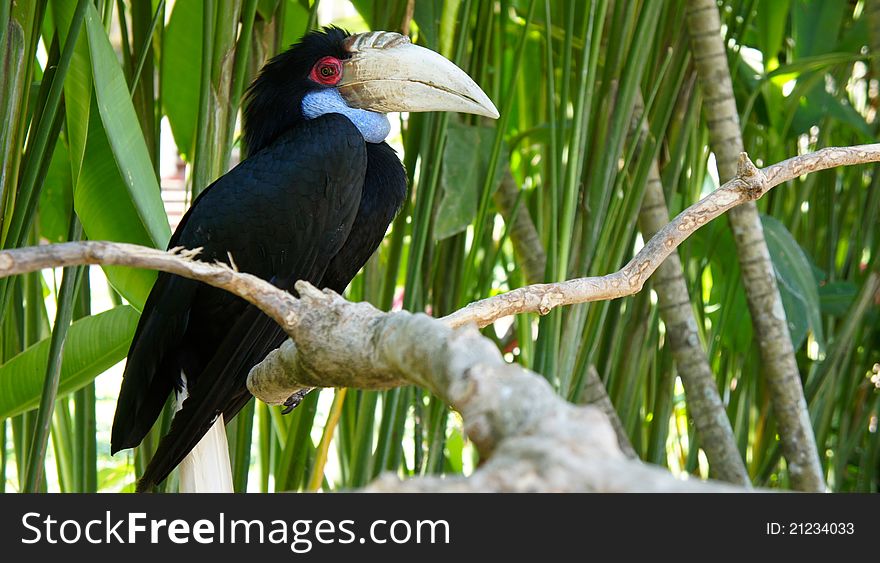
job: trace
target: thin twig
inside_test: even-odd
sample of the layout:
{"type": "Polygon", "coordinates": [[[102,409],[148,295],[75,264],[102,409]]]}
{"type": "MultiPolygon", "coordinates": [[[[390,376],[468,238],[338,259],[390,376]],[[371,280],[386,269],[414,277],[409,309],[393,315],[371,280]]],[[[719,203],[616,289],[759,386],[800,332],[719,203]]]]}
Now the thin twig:
{"type": "MultiPolygon", "coordinates": [[[[545,314],[559,306],[618,298],[637,293],[663,260],[696,230],[735,206],[760,198],[772,188],[802,175],[839,166],[880,162],[880,143],[847,147],[832,147],[789,159],[762,169],[756,168],[746,154],[742,152],[737,176],[685,210],[652,237],[629,263],[619,271],[602,276],[579,278],[556,283],[530,285],[472,303],[441,319],[450,326],[456,327],[472,323],[482,328],[503,317],[524,313],[545,314]]],[[[296,325],[297,300],[290,294],[253,275],[236,272],[223,263],[210,264],[193,259],[200,251],[177,248],[167,252],[131,244],[100,241],[53,244],[0,251],[0,278],[26,273],[42,269],[80,264],[102,264],[159,270],[191,278],[228,291],[257,306],[288,332],[296,325]]]]}
{"type": "Polygon", "coordinates": [[[557,283],[530,285],[475,302],[443,318],[450,326],[460,326],[471,323],[484,327],[503,317],[525,313],[537,313],[543,315],[560,306],[618,298],[639,292],[647,279],[678,246],[699,228],[737,205],[760,198],[773,187],[808,173],[840,166],[880,161],[880,143],[849,147],[827,148],[805,155],[795,157],[762,169],[757,169],[745,153],[741,153],[737,176],[695,204],[687,208],[649,240],[634,258],[622,270],[602,276],[580,278],[557,283]]]}
{"type": "Polygon", "coordinates": [[[0,251],[0,278],[50,268],[84,264],[114,265],[157,270],[200,281],[230,292],[257,306],[286,330],[297,321],[292,317],[297,301],[292,295],[253,275],[235,271],[226,264],[201,262],[195,259],[201,249],[174,248],[168,252],[132,244],[101,241],[86,241],[45,245],[0,251]]]}

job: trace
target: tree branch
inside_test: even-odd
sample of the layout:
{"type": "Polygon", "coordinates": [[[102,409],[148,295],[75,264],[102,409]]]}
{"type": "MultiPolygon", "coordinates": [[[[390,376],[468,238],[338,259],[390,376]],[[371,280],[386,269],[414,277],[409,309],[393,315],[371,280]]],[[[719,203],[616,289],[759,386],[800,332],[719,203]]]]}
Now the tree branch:
{"type": "MultiPolygon", "coordinates": [[[[744,290],[756,341],[760,351],[762,376],[767,385],[772,403],[788,472],[793,488],[806,491],[821,492],[826,489],[818,450],[805,399],[800,375],[787,320],[758,209],[754,203],[748,203],[731,211],[728,217],[734,240],[744,290]]],[[[721,182],[726,181],[737,175],[739,158],[744,145],[718,6],[715,0],[686,0],[685,19],[699,85],[704,101],[702,108],[709,133],[709,144],[716,157],[716,165],[721,182]]]]}
{"type": "Polygon", "coordinates": [[[737,175],[719,188],[685,210],[652,237],[632,260],[622,270],[602,276],[580,278],[557,283],[530,285],[475,302],[443,318],[451,326],[462,326],[471,322],[484,327],[503,317],[525,313],[537,313],[543,315],[560,306],[618,298],[639,292],[646,280],[679,245],[699,228],[734,207],[759,198],[776,186],[805,174],[844,165],[860,164],[880,161],[880,143],[847,147],[822,149],[813,153],[795,157],[762,169],[757,169],[745,153],[741,153],[737,175]]]}
{"type": "Polygon", "coordinates": [[[194,261],[199,250],[165,252],[123,243],[97,242],[68,243],[0,251],[0,277],[73,264],[101,264],[156,269],[195,279],[234,293],[252,303],[278,322],[292,339],[250,372],[249,388],[259,399],[276,404],[302,387],[335,386],[379,389],[414,383],[429,390],[462,414],[466,432],[486,461],[469,479],[411,481],[394,486],[389,479],[380,480],[372,489],[427,490],[582,491],[742,491],[725,485],[678,481],[667,472],[624,457],[607,417],[594,407],[573,405],[557,396],[545,379],[517,365],[506,364],[496,346],[471,326],[456,329],[476,319],[481,326],[510,313],[547,310],[563,304],[617,297],[635,293],[663,259],[697,228],[737,204],[759,197],[772,187],[803,173],[841,165],[880,160],[880,144],[825,150],[768,167],[767,173],[756,169],[743,153],[738,176],[690,208],[661,230],[623,270],[607,276],[526,287],[496,298],[480,301],[443,319],[405,312],[384,313],[365,303],[349,303],[331,291],[320,291],[302,281],[297,284],[300,300],[253,275],[237,272],[225,265],[194,261]]]}
{"type": "Polygon", "coordinates": [[[467,479],[422,479],[400,483],[396,477],[388,477],[371,486],[370,490],[425,491],[505,491],[510,492],[563,491],[738,491],[743,489],[712,484],[680,482],[667,472],[627,458],[618,445],[617,437],[607,417],[596,407],[574,405],[559,397],[545,379],[516,364],[507,364],[496,346],[473,327],[454,328],[426,315],[406,312],[384,313],[367,304],[348,302],[329,290],[320,291],[302,281],[296,285],[304,308],[292,339],[250,373],[249,388],[260,397],[265,382],[285,391],[275,396],[281,398],[292,389],[327,385],[378,389],[413,383],[429,390],[463,415],[465,431],[486,462],[467,479]]]}
{"type": "Polygon", "coordinates": [[[164,271],[203,282],[230,292],[257,306],[286,330],[296,322],[295,315],[297,300],[290,294],[251,274],[237,272],[223,262],[212,264],[195,260],[201,249],[174,248],[168,252],[132,244],[101,241],[88,241],[45,245],[0,251],[0,278],[50,268],[82,264],[112,265],[164,271]]]}

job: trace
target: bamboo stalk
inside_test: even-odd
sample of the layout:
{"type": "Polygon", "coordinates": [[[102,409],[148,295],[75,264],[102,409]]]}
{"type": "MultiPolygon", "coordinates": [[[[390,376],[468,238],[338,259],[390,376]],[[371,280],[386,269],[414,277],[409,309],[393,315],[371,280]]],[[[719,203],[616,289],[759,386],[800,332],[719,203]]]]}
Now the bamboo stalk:
{"type": "MultiPolygon", "coordinates": [[[[670,348],[685,389],[688,410],[700,435],[700,443],[708,458],[712,475],[716,478],[746,487],[750,486],[749,476],[737,446],[731,424],[717,387],[716,381],[701,341],[680,257],[676,250],[661,264],[653,278],[652,288],[657,292],[659,313],[665,324],[670,348]]],[[[651,158],[646,188],[639,215],[639,226],[645,238],[653,237],[669,220],[669,212],[665,202],[664,191],[656,158],[651,158]]],[[[647,124],[643,120],[641,127],[643,134],[648,135],[647,124]]],[[[640,98],[636,106],[642,106],[640,98]]]]}
{"type": "MultiPolygon", "coordinates": [[[[729,217],[735,240],[749,308],[762,360],[762,371],[770,390],[788,469],[794,488],[806,491],[825,491],[825,483],[786,318],[756,205],[749,203],[732,211],[729,217]]],[[[715,0],[688,0],[686,23],[690,34],[699,83],[704,95],[704,110],[710,134],[710,146],[715,154],[721,181],[726,181],[735,176],[739,155],[743,150],[743,142],[727,59],[727,53],[721,33],[719,14],[715,0]]]]}
{"type": "MultiPolygon", "coordinates": [[[[51,421],[60,379],[64,343],[73,315],[75,291],[82,273],[82,265],[65,267],[59,295],[58,307],[51,340],[45,379],[38,412],[35,432],[30,446],[23,490],[27,492],[38,492],[38,488],[44,477],[44,465],[51,421]]],[[[74,219],[71,225],[70,240],[75,241],[80,238],[82,230],[78,221],[74,219]]]]}

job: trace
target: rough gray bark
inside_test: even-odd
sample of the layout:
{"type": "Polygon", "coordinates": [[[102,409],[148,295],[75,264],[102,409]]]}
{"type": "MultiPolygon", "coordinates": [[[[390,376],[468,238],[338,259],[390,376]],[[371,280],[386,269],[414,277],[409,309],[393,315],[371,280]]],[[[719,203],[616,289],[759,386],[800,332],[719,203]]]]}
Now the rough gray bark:
{"type": "MultiPolygon", "coordinates": [[[[692,415],[700,440],[700,447],[706,452],[712,477],[746,487],[750,487],[750,478],[737,446],[733,431],[700,337],[679,255],[676,250],[660,265],[652,279],[652,286],[657,293],[659,313],[666,327],[668,343],[685,390],[688,412],[692,415]]],[[[670,221],[658,166],[655,158],[649,168],[646,188],[639,216],[639,227],[646,239],[650,239],[670,221]]],[[[639,95],[635,124],[644,109],[639,95]]],[[[649,135],[647,123],[642,120],[641,135],[649,135]]]]}
{"type": "MultiPolygon", "coordinates": [[[[825,491],[825,483],[788,326],[756,205],[748,203],[730,211],[729,218],[734,236],[749,308],[761,357],[762,371],[768,385],[789,474],[793,488],[806,491],[825,491]]],[[[704,99],[704,111],[710,135],[710,146],[716,157],[719,175],[723,183],[735,176],[738,156],[743,150],[743,143],[727,58],[727,53],[721,32],[719,14],[715,0],[688,0],[686,16],[698,78],[704,99]]]]}
{"type": "Polygon", "coordinates": [[[667,472],[627,458],[618,446],[617,437],[607,418],[597,407],[572,405],[558,396],[544,378],[515,364],[507,364],[496,346],[472,327],[454,328],[426,315],[404,312],[384,313],[365,303],[350,303],[331,291],[320,291],[300,281],[301,313],[290,334],[296,344],[289,342],[250,373],[249,387],[260,399],[274,402],[285,393],[262,394],[267,384],[288,390],[325,385],[380,389],[413,383],[427,389],[462,414],[466,433],[486,461],[470,478],[417,480],[401,483],[391,476],[373,485],[371,490],[438,491],[579,492],[743,491],[726,485],[678,481],[667,472]]]}
{"type": "Polygon", "coordinates": [[[616,410],[607,393],[606,387],[601,380],[595,366],[591,365],[587,369],[586,381],[582,397],[582,404],[594,406],[606,415],[617,437],[618,445],[625,456],[632,459],[639,458],[632,445],[616,410]]]}

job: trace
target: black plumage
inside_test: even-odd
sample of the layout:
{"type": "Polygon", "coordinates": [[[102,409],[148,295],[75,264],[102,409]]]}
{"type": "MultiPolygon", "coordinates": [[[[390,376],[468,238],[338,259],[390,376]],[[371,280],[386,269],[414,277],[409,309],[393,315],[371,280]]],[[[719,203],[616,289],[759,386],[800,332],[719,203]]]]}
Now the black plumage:
{"type": "MultiPolygon", "coordinates": [[[[348,34],[334,27],[307,35],[301,43],[267,63],[245,98],[244,141],[249,157],[206,189],[195,201],[171,239],[169,247],[203,248],[200,260],[227,262],[230,255],[239,270],[257,275],[290,292],[298,279],[341,292],[375,251],[406,196],[406,177],[399,159],[386,143],[368,143],[348,117],[332,113],[305,120],[301,108],[304,95],[323,86],[308,80],[310,70],[322,56],[347,57],[343,44],[348,34]]],[[[132,342],[112,430],[111,452],[138,445],[153,425],[169,395],[185,373],[188,395],[137,487],[144,491],[161,482],[200,440],[221,412],[227,422],[252,398],[246,387],[247,372],[285,339],[280,328],[256,308],[226,292],[181,277],[162,273],[151,291],[132,342]]]]}

